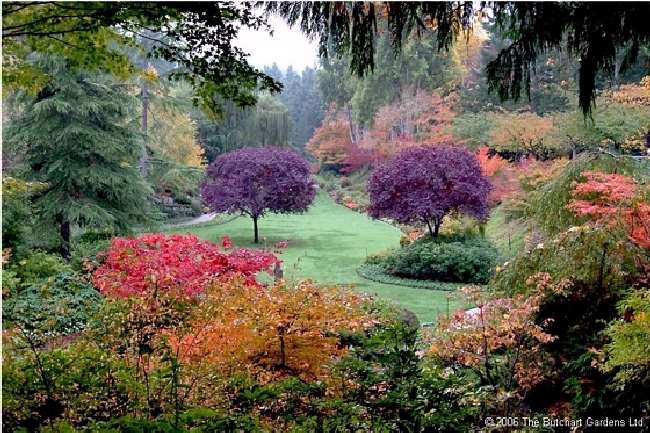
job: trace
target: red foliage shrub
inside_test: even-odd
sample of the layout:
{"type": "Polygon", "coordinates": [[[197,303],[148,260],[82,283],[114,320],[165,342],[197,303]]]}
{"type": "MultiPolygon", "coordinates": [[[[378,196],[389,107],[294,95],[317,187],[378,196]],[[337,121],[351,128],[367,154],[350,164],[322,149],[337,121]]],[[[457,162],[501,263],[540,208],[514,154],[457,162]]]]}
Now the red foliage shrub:
{"type": "Polygon", "coordinates": [[[645,248],[650,248],[650,205],[645,201],[638,199],[639,195],[636,184],[632,178],[622,175],[587,171],[581,173],[587,182],[576,183],[572,192],[573,199],[568,206],[576,215],[586,217],[598,223],[603,223],[611,225],[624,224],[628,231],[630,239],[638,245],[645,248]]]}
{"type": "Polygon", "coordinates": [[[144,296],[153,292],[168,293],[174,296],[185,296],[190,297],[203,292],[207,284],[215,280],[227,280],[236,275],[241,275],[247,284],[256,285],[255,274],[260,271],[270,271],[278,259],[272,254],[256,250],[236,249],[228,253],[221,252],[216,244],[198,239],[195,235],[166,235],[158,233],[131,237],[114,238],[105,254],[105,262],[94,271],[92,279],[95,286],[105,295],[115,297],[144,296]]]}

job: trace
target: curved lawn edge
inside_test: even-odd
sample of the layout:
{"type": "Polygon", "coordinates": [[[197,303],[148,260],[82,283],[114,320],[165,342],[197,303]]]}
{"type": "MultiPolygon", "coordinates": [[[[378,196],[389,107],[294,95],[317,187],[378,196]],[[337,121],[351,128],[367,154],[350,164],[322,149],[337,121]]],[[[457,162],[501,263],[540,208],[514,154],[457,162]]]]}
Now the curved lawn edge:
{"type": "Polygon", "coordinates": [[[375,264],[364,263],[357,268],[357,274],[362,278],[379,283],[403,286],[420,289],[428,290],[449,291],[453,291],[467,284],[460,283],[450,283],[437,281],[402,278],[390,275],[386,273],[381,265],[375,264]]]}

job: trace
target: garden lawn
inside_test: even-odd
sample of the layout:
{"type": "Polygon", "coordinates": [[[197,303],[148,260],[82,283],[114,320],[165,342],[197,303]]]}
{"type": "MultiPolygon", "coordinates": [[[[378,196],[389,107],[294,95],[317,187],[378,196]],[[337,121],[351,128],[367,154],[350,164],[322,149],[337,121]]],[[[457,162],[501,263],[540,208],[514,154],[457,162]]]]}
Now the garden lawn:
{"type": "Polygon", "coordinates": [[[415,313],[422,322],[434,321],[439,314],[447,314],[448,306],[452,312],[458,305],[456,292],[440,291],[377,283],[361,278],[357,273],[357,267],[364,262],[367,255],[399,246],[400,231],[389,224],[371,219],[364,214],[359,213],[337,204],[327,195],[321,192],[308,212],[302,214],[268,215],[259,221],[260,245],[253,244],[253,224],[251,218],[241,217],[222,224],[209,223],[173,229],[176,233],[193,233],[203,239],[218,242],[223,235],[230,235],[236,247],[263,248],[272,248],[276,242],[288,240],[288,247],[279,255],[284,262],[285,278],[293,280],[311,279],[319,283],[349,284],[361,291],[393,301],[415,313]]]}

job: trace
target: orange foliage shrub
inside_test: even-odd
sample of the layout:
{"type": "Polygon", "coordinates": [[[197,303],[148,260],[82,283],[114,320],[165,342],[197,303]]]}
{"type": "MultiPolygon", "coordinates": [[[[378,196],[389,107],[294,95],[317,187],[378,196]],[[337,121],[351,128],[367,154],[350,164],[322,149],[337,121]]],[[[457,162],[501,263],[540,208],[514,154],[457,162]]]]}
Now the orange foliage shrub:
{"type": "Polygon", "coordinates": [[[191,319],[189,329],[181,332],[177,330],[165,332],[171,346],[181,361],[197,368],[214,369],[224,374],[242,373],[246,372],[255,375],[262,383],[291,374],[307,380],[326,376],[330,361],[343,354],[346,349],[339,347],[336,333],[340,331],[358,331],[374,323],[364,310],[366,299],[360,295],[330,287],[317,287],[307,281],[296,286],[280,284],[262,289],[237,282],[215,285],[207,290],[206,297],[191,319]]]}
{"type": "Polygon", "coordinates": [[[494,176],[507,167],[508,163],[505,159],[496,154],[492,156],[489,155],[489,148],[486,146],[481,146],[476,153],[476,156],[481,166],[482,171],[485,176],[490,177],[494,176]]]}
{"type": "Polygon", "coordinates": [[[650,76],[646,76],[641,79],[640,84],[630,84],[622,85],[616,90],[612,91],[610,96],[613,101],[624,104],[650,106],[650,76]]]}
{"type": "Polygon", "coordinates": [[[527,295],[518,295],[512,298],[484,300],[479,287],[467,287],[462,290],[470,302],[478,306],[470,311],[458,311],[449,318],[442,318],[431,340],[432,345],[429,352],[432,356],[473,369],[487,383],[497,383],[505,377],[506,383],[515,384],[508,377],[517,382],[520,388],[526,391],[543,379],[543,364],[537,355],[540,344],[553,341],[554,337],[548,334],[535,322],[534,317],[539,308],[542,297],[541,294],[527,295]]]}
{"type": "Polygon", "coordinates": [[[342,164],[350,152],[352,145],[350,135],[348,122],[336,113],[335,109],[330,109],[327,114],[321,126],[315,130],[312,137],[305,147],[323,164],[342,164]]]}
{"type": "Polygon", "coordinates": [[[416,119],[416,139],[424,143],[435,145],[453,143],[453,138],[451,131],[451,127],[456,114],[451,108],[456,97],[455,93],[444,98],[437,93],[433,93],[425,99],[424,103],[421,107],[421,111],[419,115],[416,119]]]}

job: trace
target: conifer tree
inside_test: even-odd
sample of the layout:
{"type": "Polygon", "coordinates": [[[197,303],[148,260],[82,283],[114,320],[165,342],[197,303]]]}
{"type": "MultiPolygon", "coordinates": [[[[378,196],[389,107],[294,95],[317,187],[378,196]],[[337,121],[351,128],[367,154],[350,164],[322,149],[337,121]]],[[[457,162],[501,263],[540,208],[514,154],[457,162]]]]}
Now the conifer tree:
{"type": "Polygon", "coordinates": [[[148,187],[138,173],[137,162],[142,146],[142,139],[136,125],[130,125],[128,121],[136,116],[130,112],[135,106],[136,99],[104,77],[71,71],[64,62],[51,58],[43,58],[37,61],[50,72],[51,79],[26,106],[25,111],[8,126],[5,137],[9,141],[25,143],[27,149],[26,162],[35,180],[47,183],[47,187],[34,201],[44,221],[56,224],[60,232],[61,254],[66,258],[69,254],[71,226],[90,227],[123,231],[131,224],[146,221],[148,187]]]}

